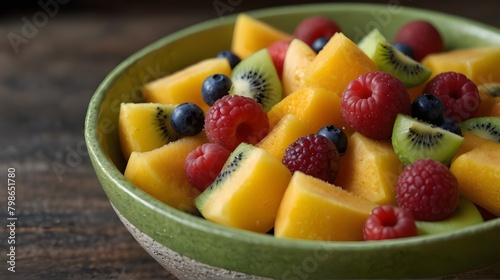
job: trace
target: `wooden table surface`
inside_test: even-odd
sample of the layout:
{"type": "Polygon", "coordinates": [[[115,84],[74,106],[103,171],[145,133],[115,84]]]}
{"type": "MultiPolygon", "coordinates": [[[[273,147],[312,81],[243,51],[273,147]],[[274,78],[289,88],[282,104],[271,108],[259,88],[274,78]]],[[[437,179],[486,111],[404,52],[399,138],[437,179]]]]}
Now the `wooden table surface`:
{"type": "MultiPolygon", "coordinates": [[[[215,1],[176,1],[175,5],[164,1],[138,1],[141,5],[116,1],[84,1],[53,0],[40,3],[53,3],[45,9],[38,4],[22,8],[20,4],[5,4],[0,11],[0,167],[2,180],[0,219],[5,225],[0,226],[1,240],[0,279],[175,279],[141,248],[117,218],[100,186],[89,161],[84,142],[83,125],[87,105],[94,91],[109,71],[125,58],[146,45],[172,32],[204,20],[264,7],[296,3],[301,1],[218,1],[236,4],[222,14],[214,8],[215,1]],[[8,271],[7,255],[10,251],[7,237],[10,233],[8,217],[18,218],[15,222],[15,273],[8,271]],[[15,211],[11,217],[7,211],[7,180],[10,167],[15,169],[15,211]]],[[[406,6],[422,7],[457,15],[500,27],[499,2],[493,1],[473,1],[457,4],[453,1],[370,1],[384,4],[397,3],[406,6]]],[[[500,278],[499,268],[495,277],[500,278]]]]}

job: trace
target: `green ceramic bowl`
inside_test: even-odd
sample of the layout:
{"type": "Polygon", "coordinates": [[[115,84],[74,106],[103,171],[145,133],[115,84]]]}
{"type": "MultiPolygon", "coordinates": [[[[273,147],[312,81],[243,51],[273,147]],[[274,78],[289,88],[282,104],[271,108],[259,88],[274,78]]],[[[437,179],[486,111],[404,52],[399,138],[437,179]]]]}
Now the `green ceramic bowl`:
{"type": "MultiPolygon", "coordinates": [[[[278,239],[271,236],[221,226],[179,211],[160,202],[139,189],[126,180],[122,174],[125,164],[120,149],[117,127],[118,112],[120,102],[139,101],[139,86],[166,73],[170,73],[204,58],[213,57],[218,51],[229,48],[235,15],[208,21],[171,34],[155,42],[129,57],[107,76],[95,93],[89,105],[85,125],[85,136],[91,160],[100,181],[116,212],[133,235],[152,256],[179,278],[257,278],[262,277],[279,279],[408,278],[435,277],[459,273],[500,263],[500,219],[491,220],[476,226],[465,228],[452,233],[375,242],[320,242],[301,240],[278,239]]],[[[399,25],[413,19],[425,19],[434,22],[444,36],[447,49],[491,45],[500,45],[500,30],[469,20],[439,13],[394,5],[336,4],[313,4],[266,9],[248,12],[253,16],[289,32],[305,17],[321,14],[336,19],[347,36],[356,41],[374,27],[378,27],[391,39],[399,25]]]]}

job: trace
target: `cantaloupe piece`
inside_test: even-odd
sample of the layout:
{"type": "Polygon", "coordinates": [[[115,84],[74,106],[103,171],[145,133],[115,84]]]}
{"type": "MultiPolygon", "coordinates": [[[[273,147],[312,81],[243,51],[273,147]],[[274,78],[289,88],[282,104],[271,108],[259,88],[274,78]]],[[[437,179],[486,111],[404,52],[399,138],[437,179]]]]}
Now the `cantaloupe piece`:
{"type": "Polygon", "coordinates": [[[336,185],[343,188],[357,196],[363,197],[378,204],[391,204],[397,206],[396,195],[396,186],[398,177],[404,166],[394,151],[390,140],[375,140],[367,137],[356,131],[349,139],[346,153],[341,157],[339,173],[335,181],[336,185]]]}
{"type": "Polygon", "coordinates": [[[311,130],[316,131],[326,125],[335,125],[339,127],[344,127],[344,122],[340,108],[341,100],[339,96],[334,92],[318,87],[307,87],[299,90],[282,99],[279,103],[272,107],[268,114],[270,126],[272,128],[287,114],[292,114],[307,125],[311,130]]]}
{"type": "Polygon", "coordinates": [[[468,152],[476,148],[481,146],[485,143],[489,142],[493,142],[492,140],[479,136],[476,134],[472,132],[468,131],[464,131],[463,130],[462,135],[464,139],[461,145],[455,153],[451,161],[452,163],[458,157],[463,154],[468,152]]]}
{"type": "Polygon", "coordinates": [[[379,70],[374,62],[351,40],[342,33],[338,32],[330,38],[328,42],[305,70],[303,81],[303,86],[308,87],[312,86],[325,88],[335,93],[340,97],[348,84],[362,74],[379,70]]]}
{"type": "Polygon", "coordinates": [[[496,46],[492,47],[480,47],[464,49],[458,49],[440,53],[430,54],[423,59],[421,63],[429,68],[433,72],[431,77],[433,77],[440,73],[450,71],[459,72],[465,75],[475,83],[478,85],[480,84],[496,82],[500,82],[500,47],[496,46]]]}
{"type": "Polygon", "coordinates": [[[293,39],[290,44],[286,52],[283,65],[282,81],[283,89],[283,96],[287,96],[293,92],[298,90],[301,86],[305,70],[316,56],[316,53],[311,47],[301,40],[297,39],[293,39]]]}
{"type": "Polygon", "coordinates": [[[364,223],[371,211],[377,204],[363,198],[354,195],[334,185],[329,184],[324,181],[308,175],[299,171],[295,171],[291,179],[280,206],[276,220],[274,231],[275,236],[279,238],[307,239],[311,240],[332,241],[356,241],[363,240],[363,229],[364,223]]]}
{"type": "Polygon", "coordinates": [[[267,47],[273,43],[280,40],[292,40],[292,35],[281,30],[249,15],[241,12],[236,19],[233,31],[231,50],[242,59],[247,57],[259,50],[267,47]]]}
{"type": "Polygon", "coordinates": [[[152,81],[146,84],[141,88],[146,102],[160,103],[165,104],[180,104],[186,102],[191,102],[196,104],[206,112],[209,107],[203,99],[201,92],[201,87],[204,80],[209,76],[215,74],[223,74],[227,76],[231,76],[231,68],[226,58],[208,58],[186,67],[176,72],[161,78],[152,81]]]}
{"type": "Polygon", "coordinates": [[[200,145],[209,141],[203,133],[199,135],[190,137],[185,137],[156,149],[146,152],[133,152],[130,157],[123,176],[136,186],[155,198],[177,209],[188,212],[195,212],[194,199],[198,196],[200,192],[190,184],[188,179],[184,170],[184,160],[190,152],[200,145]]]}
{"type": "Polygon", "coordinates": [[[277,123],[264,139],[261,140],[256,146],[261,148],[267,151],[281,161],[283,157],[288,146],[295,141],[300,137],[308,134],[318,132],[311,129],[311,127],[307,125],[292,114],[287,114],[277,123]]]}
{"type": "Polygon", "coordinates": [[[477,112],[476,111],[475,117],[488,116],[500,116],[500,83],[487,83],[478,85],[479,92],[481,100],[480,105],[477,112]]]}
{"type": "Polygon", "coordinates": [[[497,216],[500,216],[500,143],[489,141],[474,149],[457,157],[450,167],[451,171],[457,178],[460,193],[471,200],[478,205],[497,216]]]}
{"type": "Polygon", "coordinates": [[[291,172],[280,161],[263,149],[242,142],[231,154],[216,180],[196,198],[195,205],[200,212],[207,220],[224,225],[256,232],[265,233],[272,229],[281,200],[291,177],[291,172]]]}

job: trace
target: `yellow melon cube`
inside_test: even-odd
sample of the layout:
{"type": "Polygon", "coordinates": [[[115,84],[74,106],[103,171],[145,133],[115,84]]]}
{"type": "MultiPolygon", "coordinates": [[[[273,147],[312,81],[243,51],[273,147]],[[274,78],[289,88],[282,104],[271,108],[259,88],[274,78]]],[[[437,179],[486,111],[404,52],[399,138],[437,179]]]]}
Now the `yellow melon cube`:
{"type": "Polygon", "coordinates": [[[186,102],[192,102],[199,106],[206,112],[209,107],[203,99],[201,92],[201,87],[204,80],[209,76],[215,74],[223,74],[227,76],[231,76],[231,68],[226,58],[209,58],[186,67],[176,72],[161,78],[152,81],[146,84],[142,87],[142,91],[147,102],[170,104],[180,104],[186,102]]]}
{"type": "Polygon", "coordinates": [[[309,66],[311,62],[316,56],[316,52],[308,45],[304,42],[298,39],[293,39],[290,44],[286,52],[283,64],[282,82],[283,88],[283,96],[286,96],[298,90],[301,86],[305,70],[309,66]]]}
{"type": "Polygon", "coordinates": [[[200,192],[190,184],[184,170],[184,161],[188,154],[197,147],[202,144],[208,142],[204,134],[191,137],[185,137],[156,149],[146,152],[132,152],[126,167],[124,174],[125,178],[136,186],[157,199],[173,207],[183,211],[192,212],[195,210],[194,199],[198,196],[200,192]]]}
{"type": "Polygon", "coordinates": [[[352,41],[343,34],[339,32],[332,36],[328,42],[324,47],[312,61],[305,71],[303,79],[303,86],[308,87],[312,86],[321,87],[329,90],[341,97],[342,93],[348,84],[362,74],[379,70],[374,62],[352,41]]]}
{"type": "Polygon", "coordinates": [[[319,87],[308,87],[299,90],[282,99],[279,103],[272,107],[268,114],[270,126],[272,128],[287,114],[292,114],[307,125],[313,131],[319,130],[322,126],[334,124],[340,127],[344,127],[344,122],[340,108],[341,101],[340,97],[333,92],[319,87]]]}
{"type": "Polygon", "coordinates": [[[327,241],[350,241],[363,240],[363,229],[364,223],[371,211],[377,204],[370,201],[354,195],[337,186],[326,183],[326,182],[296,170],[293,175],[284,196],[277,215],[274,231],[275,236],[279,238],[286,238],[303,239],[327,241]]]}
{"type": "Polygon", "coordinates": [[[442,72],[453,71],[462,73],[478,85],[480,84],[496,82],[500,82],[500,47],[475,47],[477,48],[461,49],[427,55],[421,62],[433,72],[432,77],[442,72]]]}
{"type": "Polygon", "coordinates": [[[243,13],[240,13],[235,22],[232,41],[231,50],[242,59],[247,57],[259,50],[267,47],[276,41],[292,39],[292,36],[286,32],[280,30],[275,27],[260,20],[243,13]]]}
{"type": "Polygon", "coordinates": [[[288,146],[300,137],[310,133],[313,133],[317,132],[313,130],[303,122],[293,115],[291,114],[287,114],[276,124],[266,137],[259,142],[256,146],[261,148],[267,151],[281,161],[283,157],[288,146]]]}
{"type": "Polygon", "coordinates": [[[404,166],[394,151],[390,140],[375,140],[367,137],[356,131],[349,139],[348,149],[341,159],[339,172],[335,182],[335,184],[358,196],[363,197],[378,204],[388,204],[397,205],[396,196],[396,188],[397,180],[404,166]]]}
{"type": "Polygon", "coordinates": [[[492,142],[492,140],[479,136],[476,134],[472,132],[468,131],[464,131],[463,130],[462,135],[464,139],[461,145],[454,155],[451,162],[453,162],[457,157],[474,149],[481,146],[485,143],[490,142],[492,142]]]}
{"type": "Polygon", "coordinates": [[[478,205],[497,216],[500,216],[500,143],[489,141],[474,149],[457,157],[450,167],[452,173],[456,176],[461,194],[468,198],[478,205]]]}
{"type": "Polygon", "coordinates": [[[224,225],[256,232],[265,233],[272,229],[281,200],[291,178],[291,174],[287,167],[265,150],[242,142],[232,153],[216,180],[196,198],[195,205],[203,216],[208,220],[224,225]]]}

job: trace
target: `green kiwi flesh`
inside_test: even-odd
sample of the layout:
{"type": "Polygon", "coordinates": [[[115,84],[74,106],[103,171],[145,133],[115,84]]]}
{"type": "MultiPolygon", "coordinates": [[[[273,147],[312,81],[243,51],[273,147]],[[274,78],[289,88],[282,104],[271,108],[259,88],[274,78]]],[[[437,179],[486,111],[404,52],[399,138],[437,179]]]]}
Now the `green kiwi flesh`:
{"type": "Polygon", "coordinates": [[[478,85],[478,90],[479,88],[480,92],[484,92],[488,94],[489,96],[494,97],[500,97],[500,83],[486,83],[484,84],[478,85]]]}
{"type": "Polygon", "coordinates": [[[447,218],[443,220],[437,221],[416,221],[417,230],[419,235],[435,234],[453,231],[458,229],[477,224],[484,222],[481,214],[473,202],[468,199],[464,197],[461,197],[458,204],[457,208],[453,214],[447,218]]]}
{"type": "Polygon", "coordinates": [[[411,88],[422,84],[428,80],[432,73],[431,70],[422,64],[407,56],[392,46],[390,42],[381,34],[379,30],[375,28],[358,42],[358,47],[368,56],[373,60],[378,67],[380,71],[386,72],[396,77],[402,81],[406,88],[411,88]]]}
{"type": "Polygon", "coordinates": [[[481,117],[471,118],[464,121],[460,124],[462,131],[468,131],[473,133],[481,137],[500,143],[500,117],[489,116],[487,117],[481,117]]]}
{"type": "Polygon", "coordinates": [[[272,107],[282,99],[282,88],[281,81],[275,67],[269,52],[264,48],[241,61],[235,67],[232,71],[231,78],[233,84],[229,94],[243,95],[252,98],[262,105],[265,111],[269,111],[272,107]]]}
{"type": "Polygon", "coordinates": [[[451,159],[462,143],[465,138],[449,131],[418,120],[407,115],[403,114],[398,114],[395,121],[391,139],[394,151],[405,165],[412,163],[423,158],[431,158],[444,164],[449,165],[451,159]]]}

